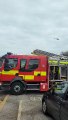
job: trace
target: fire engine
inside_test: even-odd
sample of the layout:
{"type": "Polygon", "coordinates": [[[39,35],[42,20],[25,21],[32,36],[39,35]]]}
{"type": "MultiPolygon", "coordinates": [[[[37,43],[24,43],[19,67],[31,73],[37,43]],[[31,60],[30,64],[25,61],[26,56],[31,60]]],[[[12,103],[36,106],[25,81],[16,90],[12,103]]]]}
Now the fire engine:
{"type": "Polygon", "coordinates": [[[16,94],[18,95],[22,93],[23,91],[28,90],[34,90],[47,91],[49,88],[49,72],[48,57],[46,56],[29,55],[15,55],[11,53],[7,53],[7,54],[1,57],[0,60],[0,87],[1,89],[5,89],[9,88],[12,93],[12,94],[16,94]]]}

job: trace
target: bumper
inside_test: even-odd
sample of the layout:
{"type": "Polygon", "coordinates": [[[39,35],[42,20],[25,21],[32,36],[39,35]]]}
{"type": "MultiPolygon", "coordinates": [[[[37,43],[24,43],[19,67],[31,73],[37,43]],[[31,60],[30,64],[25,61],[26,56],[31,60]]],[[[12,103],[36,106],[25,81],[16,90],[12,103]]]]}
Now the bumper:
{"type": "Polygon", "coordinates": [[[10,85],[8,84],[4,84],[0,83],[0,90],[10,90],[10,85]]]}

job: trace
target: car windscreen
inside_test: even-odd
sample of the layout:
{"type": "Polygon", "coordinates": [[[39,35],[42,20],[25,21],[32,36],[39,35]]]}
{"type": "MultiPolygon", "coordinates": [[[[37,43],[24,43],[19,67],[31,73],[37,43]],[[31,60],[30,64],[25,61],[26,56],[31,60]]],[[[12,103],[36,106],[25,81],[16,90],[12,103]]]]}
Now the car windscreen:
{"type": "Polygon", "coordinates": [[[58,83],[54,89],[55,91],[55,93],[60,94],[66,93],[64,92],[67,90],[68,84],[66,83],[58,83]]]}

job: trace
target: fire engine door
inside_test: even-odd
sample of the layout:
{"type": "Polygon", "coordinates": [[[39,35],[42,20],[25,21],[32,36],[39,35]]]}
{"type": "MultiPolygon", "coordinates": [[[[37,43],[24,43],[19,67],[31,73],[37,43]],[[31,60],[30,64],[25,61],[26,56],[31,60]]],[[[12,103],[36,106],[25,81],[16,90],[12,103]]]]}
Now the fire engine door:
{"type": "Polygon", "coordinates": [[[19,75],[23,77],[23,81],[24,80],[28,82],[29,80],[29,82],[33,82],[41,80],[39,66],[39,60],[37,59],[29,59],[29,61],[28,61],[25,59],[21,59],[20,62],[20,68],[19,75]]]}

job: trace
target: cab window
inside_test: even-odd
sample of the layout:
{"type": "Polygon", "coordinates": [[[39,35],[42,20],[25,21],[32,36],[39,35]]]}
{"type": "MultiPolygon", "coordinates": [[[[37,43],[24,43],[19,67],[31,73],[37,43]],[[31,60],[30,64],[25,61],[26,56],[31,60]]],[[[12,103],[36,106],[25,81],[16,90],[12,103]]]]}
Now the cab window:
{"type": "Polygon", "coordinates": [[[37,68],[38,68],[39,64],[39,60],[37,59],[32,59],[29,61],[28,68],[29,70],[33,70],[37,68]]]}
{"type": "Polygon", "coordinates": [[[21,59],[20,62],[20,70],[24,70],[26,65],[26,59],[21,59]]]}

